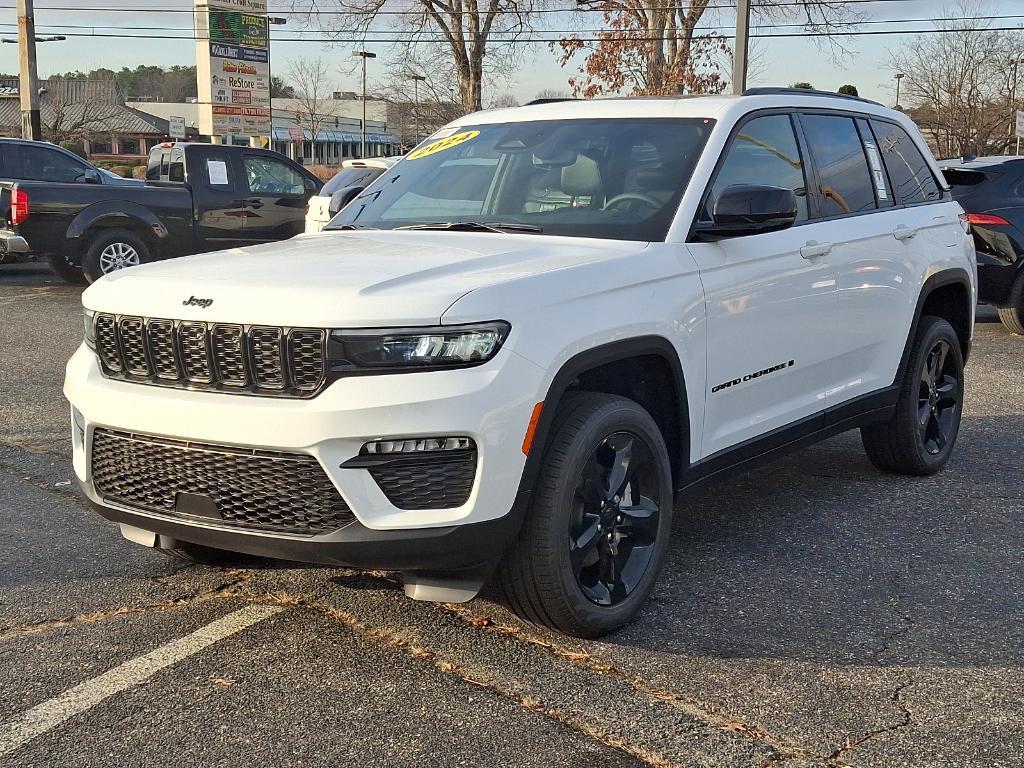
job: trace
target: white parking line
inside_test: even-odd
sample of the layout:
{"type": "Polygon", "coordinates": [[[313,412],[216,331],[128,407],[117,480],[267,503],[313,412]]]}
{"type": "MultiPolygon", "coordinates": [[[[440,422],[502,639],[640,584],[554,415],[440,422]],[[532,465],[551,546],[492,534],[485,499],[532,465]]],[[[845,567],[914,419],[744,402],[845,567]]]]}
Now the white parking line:
{"type": "Polygon", "coordinates": [[[109,697],[139,684],[159,671],[195,654],[209,646],[283,610],[281,606],[252,604],[219,619],[188,635],[173,641],[69,689],[63,693],[26,711],[13,720],[0,725],[0,757],[8,753],[59,725],[74,716],[83,713],[109,697]]]}

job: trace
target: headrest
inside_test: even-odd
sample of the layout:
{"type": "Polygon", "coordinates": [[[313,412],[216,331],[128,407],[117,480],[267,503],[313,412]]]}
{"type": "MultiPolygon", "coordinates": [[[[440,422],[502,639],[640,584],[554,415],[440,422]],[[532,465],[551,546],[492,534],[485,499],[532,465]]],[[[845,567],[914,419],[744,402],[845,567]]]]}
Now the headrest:
{"type": "Polygon", "coordinates": [[[650,167],[646,168],[641,168],[636,170],[634,179],[635,183],[640,189],[647,190],[658,190],[671,188],[666,171],[662,168],[657,168],[650,167]]]}
{"type": "Polygon", "coordinates": [[[602,193],[603,188],[600,170],[598,164],[594,159],[582,154],[577,154],[575,162],[561,169],[561,186],[562,192],[573,197],[586,196],[596,196],[602,193]]]}

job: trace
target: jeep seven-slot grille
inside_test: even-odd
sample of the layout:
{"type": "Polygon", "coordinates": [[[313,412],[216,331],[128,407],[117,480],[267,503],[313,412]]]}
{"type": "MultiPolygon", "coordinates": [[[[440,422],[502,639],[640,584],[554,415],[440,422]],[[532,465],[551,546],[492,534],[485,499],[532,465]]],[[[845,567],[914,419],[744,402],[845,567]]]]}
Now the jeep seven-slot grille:
{"type": "Polygon", "coordinates": [[[314,456],[254,450],[174,440],[97,428],[92,437],[91,466],[93,484],[105,499],[136,509],[173,517],[201,517],[220,524],[292,534],[315,535],[336,530],[352,522],[355,517],[314,456]]]}
{"type": "Polygon", "coordinates": [[[316,393],[325,382],[325,331],[321,329],[237,325],[109,315],[100,313],[95,318],[96,350],[104,372],[108,377],[166,386],[277,396],[308,397],[316,393]]]}

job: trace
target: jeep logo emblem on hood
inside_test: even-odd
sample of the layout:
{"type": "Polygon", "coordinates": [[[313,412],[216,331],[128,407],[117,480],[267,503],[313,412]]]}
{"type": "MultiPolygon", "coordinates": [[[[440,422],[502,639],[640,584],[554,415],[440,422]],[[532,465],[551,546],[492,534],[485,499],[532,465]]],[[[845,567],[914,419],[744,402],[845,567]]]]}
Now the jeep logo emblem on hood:
{"type": "Polygon", "coordinates": [[[204,299],[198,298],[193,295],[188,299],[182,302],[182,306],[194,306],[202,308],[207,308],[212,305],[213,301],[212,299],[204,299]]]}

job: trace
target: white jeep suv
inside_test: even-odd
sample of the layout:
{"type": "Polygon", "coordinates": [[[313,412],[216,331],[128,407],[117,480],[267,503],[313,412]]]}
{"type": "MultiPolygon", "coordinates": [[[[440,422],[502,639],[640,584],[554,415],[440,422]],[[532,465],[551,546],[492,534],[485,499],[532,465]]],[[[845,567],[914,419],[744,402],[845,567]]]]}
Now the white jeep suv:
{"type": "Polygon", "coordinates": [[[674,508],[685,514],[689,489],[788,450],[857,427],[870,459],[882,470],[909,475],[933,474],[948,461],[957,435],[963,403],[963,367],[971,345],[976,286],[973,246],[966,225],[920,135],[906,116],[862,99],[763,89],[737,97],[569,101],[467,115],[438,132],[354,200],[322,233],[254,248],[147,265],[107,276],[85,291],[85,343],[68,363],[65,393],[72,404],[74,468],[89,501],[131,541],[200,558],[224,550],[326,564],[400,571],[412,598],[465,601],[496,574],[512,607],[527,619],[580,636],[598,636],[630,621],[650,593],[666,551],[674,508]]]}

